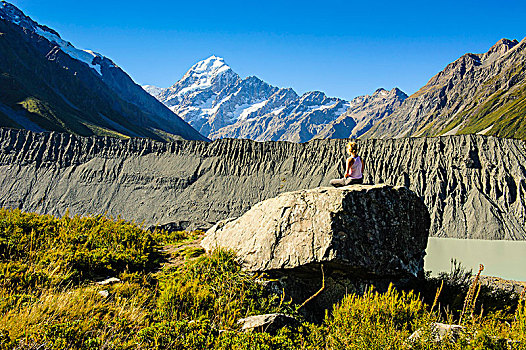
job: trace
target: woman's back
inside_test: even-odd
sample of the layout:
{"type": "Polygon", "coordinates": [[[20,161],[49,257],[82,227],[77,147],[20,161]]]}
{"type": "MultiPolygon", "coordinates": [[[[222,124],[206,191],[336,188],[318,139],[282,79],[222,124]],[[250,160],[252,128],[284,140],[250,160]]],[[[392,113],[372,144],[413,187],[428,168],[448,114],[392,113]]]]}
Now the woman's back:
{"type": "Polygon", "coordinates": [[[352,158],[353,160],[353,162],[351,166],[350,178],[355,179],[360,179],[363,177],[362,170],[362,161],[360,157],[358,156],[356,156],[352,158]]]}
{"type": "Polygon", "coordinates": [[[361,158],[357,156],[358,148],[356,142],[351,141],[347,144],[346,149],[347,153],[352,157],[347,158],[345,172],[344,177],[339,179],[331,179],[329,183],[334,186],[337,187],[345,186],[355,184],[363,184],[363,170],[364,164],[361,158]]]}

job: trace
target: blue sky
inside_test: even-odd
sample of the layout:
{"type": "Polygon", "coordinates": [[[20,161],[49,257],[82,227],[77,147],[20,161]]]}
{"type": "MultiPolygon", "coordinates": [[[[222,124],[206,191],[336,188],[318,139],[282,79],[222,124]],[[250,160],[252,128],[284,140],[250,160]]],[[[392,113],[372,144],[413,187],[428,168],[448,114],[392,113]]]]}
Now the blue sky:
{"type": "Polygon", "coordinates": [[[526,0],[484,1],[373,1],[204,1],[122,1],[10,0],[38,23],[49,25],[78,48],[95,50],[112,59],[138,83],[167,87],[176,82],[192,64],[213,54],[220,56],[242,77],[255,75],[276,86],[293,88],[299,93],[319,89],[331,96],[349,99],[359,95],[368,94],[381,87],[388,89],[397,86],[409,94],[413,93],[449,63],[467,52],[483,53],[502,37],[520,40],[526,36],[526,0]]]}

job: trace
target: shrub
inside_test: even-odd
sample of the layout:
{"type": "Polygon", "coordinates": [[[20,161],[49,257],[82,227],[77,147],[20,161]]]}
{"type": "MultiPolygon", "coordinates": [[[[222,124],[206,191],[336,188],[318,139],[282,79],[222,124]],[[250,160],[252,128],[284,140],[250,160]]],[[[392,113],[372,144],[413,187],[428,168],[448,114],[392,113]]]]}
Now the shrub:
{"type": "Polygon", "coordinates": [[[14,341],[23,344],[27,347],[31,344],[46,344],[47,348],[56,349],[86,349],[88,342],[92,347],[99,342],[112,343],[114,348],[118,345],[123,345],[132,338],[135,332],[147,325],[149,318],[147,303],[140,297],[142,293],[135,293],[133,297],[127,298],[120,298],[112,292],[113,297],[108,300],[97,294],[101,287],[90,286],[64,291],[44,291],[37,300],[20,305],[3,313],[0,317],[0,329],[14,341]]]}
{"type": "Polygon", "coordinates": [[[526,350],[526,299],[521,298],[516,312],[514,321],[512,322],[511,332],[515,340],[520,342],[526,350]]]}
{"type": "Polygon", "coordinates": [[[26,290],[37,285],[50,286],[72,282],[76,283],[99,276],[115,275],[124,271],[138,271],[153,267],[158,263],[158,256],[155,249],[156,244],[151,233],[143,230],[135,224],[120,220],[113,220],[104,216],[84,217],[66,215],[59,219],[46,215],[41,215],[0,208],[0,285],[15,290],[26,290]]]}
{"type": "Polygon", "coordinates": [[[277,297],[266,294],[262,286],[255,282],[256,276],[247,273],[242,271],[240,265],[236,262],[234,253],[223,250],[217,250],[208,255],[203,255],[193,261],[189,261],[178,269],[175,273],[171,273],[161,278],[161,292],[157,304],[162,315],[169,319],[209,319],[215,326],[223,328],[231,328],[235,326],[236,320],[249,315],[272,312],[285,309],[285,305],[279,303],[277,297]]]}
{"type": "Polygon", "coordinates": [[[346,296],[334,309],[331,317],[326,318],[325,323],[328,330],[327,343],[329,348],[340,349],[380,349],[401,347],[413,330],[427,322],[425,304],[412,292],[397,292],[391,284],[386,293],[375,292],[372,287],[362,296],[354,294],[346,296]]]}
{"type": "Polygon", "coordinates": [[[214,349],[219,350],[285,350],[300,349],[300,345],[298,342],[297,335],[289,332],[286,329],[274,336],[267,333],[243,332],[227,332],[221,333],[215,342],[214,349]]]}
{"type": "Polygon", "coordinates": [[[141,348],[154,349],[172,349],[176,350],[183,349],[211,349],[218,330],[213,329],[208,321],[206,320],[201,322],[197,321],[162,321],[140,330],[135,338],[136,345],[141,348]]]}

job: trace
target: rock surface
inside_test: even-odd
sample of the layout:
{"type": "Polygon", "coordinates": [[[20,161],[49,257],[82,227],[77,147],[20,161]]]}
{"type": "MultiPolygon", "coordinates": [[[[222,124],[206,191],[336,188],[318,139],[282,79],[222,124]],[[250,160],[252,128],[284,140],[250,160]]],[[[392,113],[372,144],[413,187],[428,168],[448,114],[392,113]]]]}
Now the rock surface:
{"type": "MultiPolygon", "coordinates": [[[[171,227],[186,228],[197,222],[203,228],[226,218],[240,216],[255,204],[284,192],[327,185],[329,179],[343,176],[346,140],[316,140],[302,144],[283,142],[257,142],[246,140],[218,140],[213,142],[183,141],[164,143],[143,139],[120,140],[100,137],[86,138],[57,133],[37,133],[7,129],[0,129],[0,206],[61,216],[69,209],[71,214],[108,214],[150,225],[175,223],[171,227]]],[[[431,215],[430,235],[442,237],[526,240],[526,147],[523,141],[473,135],[433,138],[411,138],[392,140],[360,140],[360,154],[365,162],[365,183],[404,185],[422,197],[431,215]]]]}
{"type": "Polygon", "coordinates": [[[294,269],[311,264],[324,263],[345,272],[354,271],[361,276],[415,276],[423,270],[423,260],[429,232],[429,214],[423,201],[405,187],[394,187],[386,185],[356,185],[339,188],[324,187],[285,193],[258,203],[238,219],[221,221],[209,230],[201,244],[207,251],[220,247],[234,250],[246,270],[257,272],[294,269]]]}
{"type": "Polygon", "coordinates": [[[465,329],[463,326],[457,325],[453,325],[435,322],[433,322],[427,330],[421,329],[414,332],[408,339],[410,341],[415,341],[420,339],[424,337],[429,341],[434,342],[439,342],[446,341],[452,343],[456,343],[465,329]]]}
{"type": "Polygon", "coordinates": [[[117,283],[121,283],[121,280],[118,278],[114,277],[110,277],[101,281],[95,282],[99,285],[109,285],[117,283]]]}
{"type": "Polygon", "coordinates": [[[284,314],[278,313],[271,314],[257,315],[240,319],[237,323],[241,325],[241,329],[245,331],[266,332],[270,334],[274,334],[280,329],[284,327],[294,327],[299,325],[299,321],[292,317],[284,314]]]}
{"type": "Polygon", "coordinates": [[[497,289],[505,292],[514,294],[519,295],[526,289],[526,281],[522,281],[506,280],[502,278],[491,276],[480,276],[480,284],[488,287],[495,290],[497,289]]]}

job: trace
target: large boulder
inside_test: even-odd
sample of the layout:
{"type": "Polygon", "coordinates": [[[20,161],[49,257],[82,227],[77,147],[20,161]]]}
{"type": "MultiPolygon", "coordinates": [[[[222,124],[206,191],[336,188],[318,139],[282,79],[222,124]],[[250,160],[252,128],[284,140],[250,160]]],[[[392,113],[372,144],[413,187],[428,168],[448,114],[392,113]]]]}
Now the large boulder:
{"type": "Polygon", "coordinates": [[[362,293],[371,283],[379,289],[385,289],[389,283],[402,284],[423,273],[423,260],[427,244],[430,222],[429,213],[424,203],[416,194],[404,187],[395,187],[387,185],[353,185],[339,188],[325,187],[285,193],[257,204],[239,218],[221,221],[208,230],[201,244],[208,251],[220,247],[234,250],[245,270],[264,273],[280,280],[281,286],[274,290],[283,290],[296,302],[301,302],[316,294],[315,298],[309,302],[311,310],[322,310],[330,307],[347,293],[354,292],[362,293]],[[322,293],[316,292],[323,287],[322,293]]]}
{"type": "Polygon", "coordinates": [[[292,269],[314,263],[327,263],[358,272],[363,275],[384,276],[416,275],[423,270],[423,259],[427,244],[430,221],[428,211],[422,200],[405,187],[395,187],[387,185],[355,185],[339,188],[324,187],[285,193],[257,204],[238,219],[221,221],[210,229],[201,244],[207,250],[222,247],[235,250],[245,269],[252,271],[266,271],[292,269]]]}

